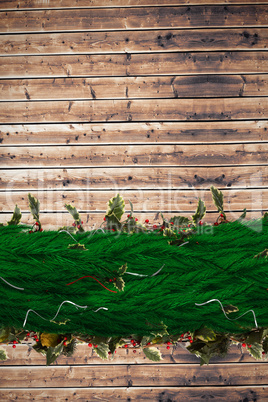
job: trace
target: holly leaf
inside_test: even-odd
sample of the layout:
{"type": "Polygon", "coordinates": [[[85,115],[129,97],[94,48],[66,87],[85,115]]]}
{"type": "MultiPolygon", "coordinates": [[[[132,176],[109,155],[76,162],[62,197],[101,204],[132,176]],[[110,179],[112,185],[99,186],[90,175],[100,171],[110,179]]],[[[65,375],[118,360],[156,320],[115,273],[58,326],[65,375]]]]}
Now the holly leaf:
{"type": "Polygon", "coordinates": [[[154,340],[154,337],[152,336],[143,336],[141,340],[141,346],[146,346],[147,344],[148,343],[152,341],[153,338],[154,340]]]}
{"type": "Polygon", "coordinates": [[[109,200],[108,204],[108,208],[106,214],[106,219],[112,216],[116,218],[116,220],[120,222],[120,220],[122,216],[124,213],[125,203],[123,198],[118,194],[117,195],[109,200]]]}
{"type": "Polygon", "coordinates": [[[175,216],[169,220],[169,222],[173,222],[175,224],[173,225],[178,227],[188,225],[190,223],[190,219],[186,217],[180,216],[175,216]]]}
{"type": "Polygon", "coordinates": [[[114,337],[112,338],[111,338],[108,344],[110,352],[113,353],[115,352],[113,351],[115,351],[117,347],[123,346],[123,344],[125,344],[124,340],[121,339],[121,337],[114,337]]]}
{"type": "Polygon", "coordinates": [[[80,217],[78,212],[76,208],[77,207],[75,207],[70,204],[65,204],[64,206],[73,217],[75,221],[80,221],[80,217]]]}
{"type": "Polygon", "coordinates": [[[84,245],[85,244],[76,243],[74,244],[70,244],[68,245],[68,249],[75,249],[80,250],[87,251],[87,250],[84,245]]]}
{"type": "Polygon", "coordinates": [[[22,217],[20,208],[18,208],[17,204],[16,204],[11,220],[6,223],[9,225],[18,225],[20,223],[21,217],[22,217]]]}
{"type": "Polygon", "coordinates": [[[28,195],[29,207],[33,217],[37,222],[39,222],[39,218],[40,204],[39,200],[38,200],[33,196],[29,193],[28,195]]]}
{"type": "Polygon", "coordinates": [[[248,346],[247,345],[247,350],[248,350],[251,356],[258,360],[261,360],[262,358],[262,354],[263,348],[261,344],[257,343],[253,343],[250,347],[248,346]]]}
{"type": "Polygon", "coordinates": [[[245,218],[246,216],[247,211],[245,207],[243,210],[243,212],[238,219],[239,220],[241,220],[245,218]]]}
{"type": "Polygon", "coordinates": [[[0,329],[0,343],[3,343],[9,339],[10,332],[10,328],[8,327],[4,327],[0,329]]]}
{"type": "Polygon", "coordinates": [[[192,217],[193,222],[197,225],[202,218],[204,217],[206,212],[206,208],[204,202],[203,202],[200,197],[198,203],[195,213],[192,217]]]}
{"type": "Polygon", "coordinates": [[[149,347],[147,348],[143,348],[143,351],[145,355],[149,360],[157,362],[162,360],[162,356],[160,351],[157,348],[153,347],[149,347]]]}
{"type": "Polygon", "coordinates": [[[230,305],[223,306],[223,308],[226,314],[230,314],[230,313],[239,311],[239,309],[237,307],[230,304],[230,305]]]}
{"type": "Polygon", "coordinates": [[[128,202],[129,200],[131,210],[130,215],[132,218],[133,214],[133,205],[131,201],[129,199],[128,202]]]}
{"type": "Polygon", "coordinates": [[[6,351],[4,349],[0,348],[0,361],[6,361],[8,358],[6,351]]]}
{"type": "Polygon", "coordinates": [[[118,277],[115,282],[114,285],[119,291],[123,291],[124,289],[125,283],[123,279],[121,278],[123,277],[118,277]]]}
{"type": "Polygon", "coordinates": [[[40,341],[42,346],[51,347],[55,347],[58,345],[59,335],[57,334],[45,333],[41,333],[40,336],[40,341]]]}
{"type": "Polygon", "coordinates": [[[202,341],[206,342],[211,341],[215,341],[217,336],[215,332],[212,330],[206,327],[204,327],[194,332],[194,338],[197,338],[201,340],[202,341]]]}
{"type": "Polygon", "coordinates": [[[226,219],[226,216],[224,212],[223,203],[223,193],[219,190],[213,186],[212,185],[210,189],[211,191],[214,204],[219,212],[223,214],[225,219],[226,219]]]}
{"type": "Polygon", "coordinates": [[[118,271],[118,274],[122,276],[127,270],[127,263],[126,263],[120,267],[118,271]]]}
{"type": "Polygon", "coordinates": [[[100,358],[104,360],[107,360],[108,358],[109,347],[108,344],[102,343],[100,343],[97,347],[96,349],[94,346],[94,349],[100,358]]]}
{"type": "Polygon", "coordinates": [[[49,347],[46,353],[46,364],[47,366],[53,364],[51,363],[55,362],[58,357],[62,354],[63,350],[63,341],[55,347],[49,347]]]}
{"type": "Polygon", "coordinates": [[[64,230],[70,233],[71,233],[75,234],[77,230],[76,227],[72,226],[64,226],[62,227],[61,227],[57,230],[59,231],[64,230]]]}
{"type": "Polygon", "coordinates": [[[172,229],[168,228],[167,228],[163,230],[163,235],[170,238],[177,238],[176,234],[172,229]]]}

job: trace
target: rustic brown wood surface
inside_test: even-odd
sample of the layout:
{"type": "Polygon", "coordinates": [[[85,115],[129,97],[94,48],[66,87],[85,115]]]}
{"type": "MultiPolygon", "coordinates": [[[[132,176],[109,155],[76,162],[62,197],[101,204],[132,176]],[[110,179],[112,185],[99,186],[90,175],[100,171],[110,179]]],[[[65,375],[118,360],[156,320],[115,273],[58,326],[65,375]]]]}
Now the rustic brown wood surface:
{"type": "Polygon", "coordinates": [[[0,80],[0,100],[6,101],[29,100],[61,100],[66,98],[75,100],[84,99],[116,99],[121,98],[125,99],[168,98],[225,97],[259,97],[268,95],[268,74],[263,75],[205,75],[162,77],[133,77],[83,78],[25,79],[11,80],[0,80]]]}
{"type": "Polygon", "coordinates": [[[191,121],[185,122],[149,122],[141,123],[137,122],[103,123],[85,123],[79,124],[75,123],[69,124],[62,123],[56,124],[18,124],[0,125],[0,143],[7,146],[18,145],[69,145],[100,144],[147,143],[176,143],[181,144],[188,143],[192,144],[203,143],[214,143],[216,148],[223,143],[233,143],[262,142],[267,140],[268,120],[256,120],[254,121],[217,121],[195,122],[191,121]]]}
{"type": "Polygon", "coordinates": [[[268,59],[268,51],[236,52],[227,52],[187,52],[140,54],[113,54],[71,55],[15,56],[6,56],[1,59],[0,72],[0,78],[39,78],[43,77],[106,76],[133,76],[156,75],[167,75],[226,74],[238,74],[267,73],[268,59]]]}
{"type": "Polygon", "coordinates": [[[119,31],[93,32],[76,32],[32,34],[9,34],[5,35],[0,38],[0,55],[38,54],[42,53],[51,54],[55,53],[59,54],[94,53],[109,53],[160,52],[183,51],[248,50],[261,50],[267,48],[268,28],[244,28],[207,29],[167,30],[169,31],[157,30],[140,31],[135,30],[119,31]]]}
{"type": "Polygon", "coordinates": [[[267,4],[267,0],[213,0],[213,2],[208,0],[137,0],[75,0],[75,4],[73,0],[1,0],[0,9],[40,9],[63,8],[71,8],[80,7],[84,8],[113,7],[128,7],[151,6],[183,5],[216,4],[222,4],[226,5],[239,3],[240,4],[267,4]]]}
{"type": "MultiPolygon", "coordinates": [[[[28,191],[40,200],[41,208],[40,218],[44,229],[55,229],[73,223],[73,219],[63,206],[66,202],[78,207],[85,229],[98,228],[103,222],[108,200],[119,192],[126,201],[126,216],[130,209],[128,198],[133,202],[135,216],[143,223],[148,218],[151,226],[163,223],[159,211],[169,218],[177,214],[192,217],[199,197],[206,201],[207,211],[204,221],[213,224],[218,217],[209,189],[212,184],[223,191],[226,213],[229,220],[237,220],[246,207],[248,219],[260,218],[268,208],[268,1],[250,0],[1,0],[0,9],[0,223],[9,221],[16,203],[22,210],[22,222],[32,225],[34,221],[28,210],[28,191]]],[[[0,401],[80,400],[85,401],[103,400],[150,401],[268,401],[267,361],[256,362],[244,349],[233,345],[225,358],[212,358],[210,366],[199,367],[199,359],[179,346],[167,351],[166,346],[159,346],[164,358],[158,365],[145,359],[142,351],[118,350],[115,360],[102,361],[87,345],[80,345],[74,357],[60,357],[54,366],[46,367],[44,358],[26,345],[6,345],[5,349],[11,359],[0,364],[0,401]]]]}

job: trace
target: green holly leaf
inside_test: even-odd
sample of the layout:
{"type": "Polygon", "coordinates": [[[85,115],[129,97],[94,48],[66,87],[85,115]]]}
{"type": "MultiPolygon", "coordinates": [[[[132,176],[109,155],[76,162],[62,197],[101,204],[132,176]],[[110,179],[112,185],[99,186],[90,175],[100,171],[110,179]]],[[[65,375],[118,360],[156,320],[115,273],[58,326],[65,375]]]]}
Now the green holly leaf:
{"type": "Polygon", "coordinates": [[[8,327],[3,327],[1,328],[0,329],[0,343],[4,343],[5,341],[9,340],[10,330],[10,328],[8,327]]]}
{"type": "Polygon", "coordinates": [[[46,364],[47,366],[53,364],[51,363],[55,362],[58,357],[62,354],[63,350],[63,340],[60,344],[55,347],[50,347],[47,349],[46,356],[46,364]]]}
{"type": "Polygon", "coordinates": [[[206,208],[204,202],[203,202],[200,197],[198,203],[195,213],[192,217],[193,222],[197,225],[202,218],[204,217],[206,212],[206,208]]]}
{"type": "Polygon", "coordinates": [[[162,356],[160,351],[157,348],[153,347],[149,347],[147,348],[143,348],[143,351],[145,355],[149,360],[157,362],[162,360],[162,356]]]}
{"type": "Polygon", "coordinates": [[[33,217],[37,222],[39,222],[39,218],[40,204],[39,200],[38,200],[33,196],[29,193],[28,195],[29,207],[33,217]]]}
{"type": "Polygon", "coordinates": [[[62,227],[61,227],[57,230],[59,231],[64,230],[72,234],[75,234],[77,230],[76,231],[76,227],[72,226],[64,226],[62,227]]]}
{"type": "Polygon", "coordinates": [[[6,351],[4,349],[0,348],[0,361],[6,361],[8,358],[6,351]]]}
{"type": "Polygon", "coordinates": [[[238,219],[239,220],[241,220],[245,218],[246,216],[247,211],[245,207],[243,210],[243,212],[238,219]]]}
{"type": "Polygon", "coordinates": [[[85,244],[76,243],[74,244],[70,244],[68,245],[68,249],[74,249],[86,251],[87,250],[84,245],[85,244]]]}
{"type": "Polygon", "coordinates": [[[113,351],[115,351],[117,347],[123,346],[125,343],[123,339],[119,336],[120,337],[115,337],[111,338],[108,344],[110,352],[113,353],[115,352],[113,351]]]}
{"type": "Polygon", "coordinates": [[[213,186],[211,186],[210,190],[211,190],[213,201],[218,211],[224,215],[224,219],[226,219],[226,216],[224,212],[223,203],[223,193],[219,190],[213,186]]]}
{"type": "Polygon", "coordinates": [[[169,221],[170,223],[173,222],[174,224],[174,226],[179,227],[188,225],[190,223],[190,219],[186,217],[180,216],[176,216],[172,217],[169,221]]]}
{"type": "Polygon", "coordinates": [[[130,217],[134,216],[133,215],[133,205],[131,201],[129,200],[128,200],[130,204],[131,212],[130,213],[130,217]]]}
{"type": "Polygon", "coordinates": [[[168,228],[167,228],[163,230],[163,235],[170,238],[177,238],[176,234],[172,229],[168,228]]]}
{"type": "Polygon", "coordinates": [[[143,336],[141,340],[141,343],[140,343],[142,347],[147,345],[147,343],[151,342],[154,338],[154,336],[150,335],[152,336],[143,336]]]}
{"type": "Polygon", "coordinates": [[[80,221],[80,217],[78,212],[76,208],[77,207],[75,207],[70,204],[65,204],[64,206],[73,217],[75,221],[80,221]]]}
{"type": "Polygon", "coordinates": [[[9,225],[18,225],[20,222],[22,216],[21,213],[20,208],[18,208],[17,204],[16,204],[11,220],[6,223],[9,225]]]}
{"type": "Polygon", "coordinates": [[[114,285],[119,291],[123,291],[124,289],[125,283],[123,279],[121,278],[123,277],[118,277],[115,282],[114,285]]]}
{"type": "Polygon", "coordinates": [[[127,270],[127,263],[126,263],[120,267],[118,271],[118,274],[122,276],[127,270]]]}
{"type": "Polygon", "coordinates": [[[247,345],[247,350],[248,350],[251,356],[258,360],[260,360],[262,359],[262,355],[263,347],[261,344],[257,343],[253,343],[250,347],[248,346],[247,345]]]}
{"type": "Polygon", "coordinates": [[[205,342],[210,341],[215,341],[217,336],[215,332],[212,330],[206,327],[204,327],[194,332],[194,337],[200,339],[200,340],[205,342]]]}
{"type": "Polygon", "coordinates": [[[118,194],[116,196],[109,200],[108,204],[108,208],[106,214],[106,219],[113,216],[114,218],[115,216],[116,220],[120,222],[120,220],[122,216],[124,213],[125,203],[123,198],[118,194]]]}
{"type": "Polygon", "coordinates": [[[96,349],[94,346],[94,349],[100,358],[104,360],[107,360],[108,358],[109,347],[108,344],[102,343],[100,343],[97,347],[96,349]]]}
{"type": "Polygon", "coordinates": [[[230,304],[231,305],[227,305],[223,307],[224,310],[226,314],[230,314],[230,313],[239,311],[239,309],[237,307],[230,304]]]}

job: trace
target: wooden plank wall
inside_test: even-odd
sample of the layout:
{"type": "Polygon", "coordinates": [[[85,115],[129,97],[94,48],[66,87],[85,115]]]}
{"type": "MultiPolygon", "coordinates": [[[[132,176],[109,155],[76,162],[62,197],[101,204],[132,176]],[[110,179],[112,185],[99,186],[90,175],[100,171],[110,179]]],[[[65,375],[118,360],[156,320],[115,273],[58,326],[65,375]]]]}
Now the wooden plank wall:
{"type": "MultiPolygon", "coordinates": [[[[142,221],[147,218],[156,223],[155,213],[160,210],[171,216],[178,213],[188,216],[194,212],[199,196],[206,201],[208,212],[205,220],[212,223],[217,215],[209,193],[209,187],[214,184],[224,192],[228,217],[235,220],[246,206],[249,218],[258,217],[268,208],[267,124],[268,120],[268,2],[248,0],[42,0],[0,0],[0,148],[1,161],[0,184],[0,219],[2,223],[10,218],[15,202],[23,210],[23,222],[33,222],[28,212],[27,195],[29,191],[41,200],[41,219],[46,229],[72,223],[72,219],[64,209],[64,203],[73,203],[81,212],[86,230],[102,222],[108,199],[118,192],[133,202],[136,215],[142,221]]],[[[208,401],[263,401],[268,400],[267,362],[258,363],[234,346],[226,359],[214,359],[211,366],[199,368],[198,360],[179,346],[170,350],[161,347],[164,359],[160,364],[151,364],[139,351],[134,355],[131,350],[120,350],[113,361],[103,362],[86,346],[81,346],[72,358],[60,358],[55,366],[45,367],[45,360],[25,345],[18,345],[16,349],[6,346],[10,359],[0,367],[0,400],[65,400],[87,400],[208,401]]]]}
{"type": "Polygon", "coordinates": [[[43,225],[51,228],[72,223],[72,219],[64,208],[64,203],[72,203],[80,210],[86,228],[97,226],[102,222],[108,199],[119,192],[127,199],[132,199],[137,217],[142,221],[147,218],[153,223],[157,223],[156,212],[160,210],[171,216],[177,213],[189,216],[194,212],[199,195],[207,204],[206,221],[213,222],[217,216],[208,190],[212,184],[223,190],[229,219],[237,219],[245,206],[248,210],[248,218],[259,217],[268,207],[267,127],[268,109],[268,2],[244,0],[217,1],[171,0],[1,0],[0,5],[0,123],[1,161],[0,184],[0,219],[3,223],[9,218],[16,202],[23,210],[23,222],[33,221],[28,212],[27,195],[29,191],[40,199],[43,225]]]}

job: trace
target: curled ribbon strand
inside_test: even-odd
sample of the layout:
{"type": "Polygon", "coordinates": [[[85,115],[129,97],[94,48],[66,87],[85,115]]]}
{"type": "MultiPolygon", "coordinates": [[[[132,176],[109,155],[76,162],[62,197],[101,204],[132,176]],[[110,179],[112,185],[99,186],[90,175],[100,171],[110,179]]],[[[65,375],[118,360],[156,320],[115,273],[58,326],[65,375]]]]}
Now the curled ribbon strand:
{"type": "Polygon", "coordinates": [[[164,263],[163,266],[157,271],[153,274],[152,275],[148,275],[140,274],[129,272],[125,272],[125,274],[126,274],[142,277],[150,277],[148,276],[152,277],[155,276],[162,270],[165,265],[164,263]]]}
{"type": "Polygon", "coordinates": [[[253,310],[249,310],[238,317],[234,319],[230,319],[226,314],[223,306],[219,299],[212,299],[204,303],[200,304],[195,303],[196,306],[202,306],[209,303],[216,301],[221,305],[221,308],[226,318],[231,321],[235,321],[247,314],[247,313],[252,312],[254,319],[255,323],[255,327],[258,328],[258,326],[255,313],[253,310]]]}
{"type": "Polygon", "coordinates": [[[5,283],[14,288],[20,290],[24,290],[24,288],[17,287],[11,284],[3,278],[1,276],[0,279],[4,281],[5,283]]]}
{"type": "Polygon", "coordinates": [[[32,312],[34,313],[44,320],[49,321],[53,321],[58,315],[61,308],[64,303],[69,303],[77,307],[77,308],[81,308],[85,309],[89,306],[80,306],[70,301],[66,300],[61,303],[57,311],[57,312],[53,318],[51,319],[50,320],[45,318],[40,315],[35,311],[31,309],[28,310],[26,314],[25,321],[24,319],[23,327],[25,326],[28,318],[29,313],[32,312]]]}

